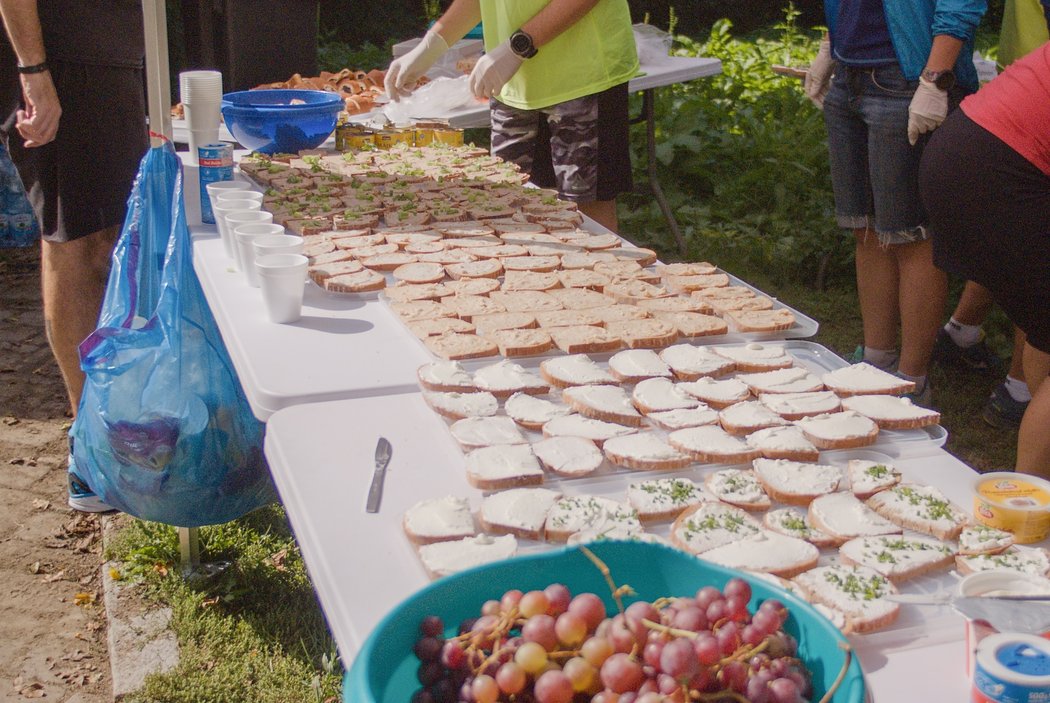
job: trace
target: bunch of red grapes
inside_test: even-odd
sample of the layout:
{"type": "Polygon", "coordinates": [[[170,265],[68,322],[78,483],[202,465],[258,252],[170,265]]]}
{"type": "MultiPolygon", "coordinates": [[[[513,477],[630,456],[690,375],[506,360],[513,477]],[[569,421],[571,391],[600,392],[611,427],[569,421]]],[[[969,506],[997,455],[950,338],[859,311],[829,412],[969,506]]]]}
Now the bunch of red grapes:
{"type": "Polygon", "coordinates": [[[722,591],[710,585],[700,589],[695,596],[634,602],[620,613],[609,618],[602,599],[592,593],[573,594],[562,584],[553,584],[541,591],[510,591],[482,605],[480,617],[462,622],[458,635],[443,640],[444,624],[435,615],[424,618],[414,650],[421,663],[417,673],[422,688],[415,693],[411,703],[580,703],[687,703],[691,701],[749,701],[753,703],[800,703],[811,695],[810,674],[796,656],[797,642],[781,628],[789,613],[776,599],[765,600],[753,615],[748,609],[752,588],[740,578],[729,579],[722,591]]]}

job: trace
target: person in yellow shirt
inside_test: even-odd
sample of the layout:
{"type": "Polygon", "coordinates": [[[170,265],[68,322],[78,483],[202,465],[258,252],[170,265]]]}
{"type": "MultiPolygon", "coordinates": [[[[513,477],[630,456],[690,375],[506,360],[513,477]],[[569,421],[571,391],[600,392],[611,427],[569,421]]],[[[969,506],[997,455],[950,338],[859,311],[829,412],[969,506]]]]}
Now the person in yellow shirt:
{"type": "Polygon", "coordinates": [[[417,82],[449,48],[482,20],[486,54],[477,62],[468,81],[475,96],[490,99],[493,154],[520,166],[537,186],[556,188],[562,198],[576,202],[582,212],[615,232],[617,225],[615,197],[632,187],[628,139],[627,82],[639,69],[627,0],[455,0],[414,49],[390,64],[384,86],[393,101],[409,94],[417,82]]]}

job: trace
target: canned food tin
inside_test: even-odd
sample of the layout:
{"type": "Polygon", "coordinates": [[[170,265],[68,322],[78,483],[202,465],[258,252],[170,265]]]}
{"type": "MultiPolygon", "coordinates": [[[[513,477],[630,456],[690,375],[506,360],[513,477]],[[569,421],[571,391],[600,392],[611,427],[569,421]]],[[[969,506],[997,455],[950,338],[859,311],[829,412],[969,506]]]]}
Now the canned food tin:
{"type": "Polygon", "coordinates": [[[412,145],[414,138],[414,132],[410,131],[394,130],[381,130],[374,133],[374,143],[377,148],[385,150],[389,149],[399,144],[403,144],[412,145]]]}
{"type": "Polygon", "coordinates": [[[974,516],[984,525],[1012,533],[1017,543],[1025,544],[1041,541],[1050,533],[1050,482],[1031,475],[1002,472],[981,475],[974,483],[974,516]]]}
{"type": "Polygon", "coordinates": [[[207,190],[208,183],[233,180],[233,150],[232,145],[223,143],[214,143],[198,146],[199,180],[201,211],[202,222],[210,224],[215,223],[211,202],[207,190]]]}
{"type": "Polygon", "coordinates": [[[971,703],[1044,703],[1050,699],[1050,642],[1034,635],[1016,634],[998,634],[986,638],[978,648],[971,697],[971,703]]]}
{"type": "Polygon", "coordinates": [[[425,147],[430,145],[434,140],[434,129],[427,127],[423,128],[417,127],[415,130],[415,138],[414,143],[416,147],[425,147]]]}
{"type": "Polygon", "coordinates": [[[438,143],[455,146],[461,146],[464,142],[463,130],[445,129],[434,128],[433,133],[433,142],[438,143]]]}

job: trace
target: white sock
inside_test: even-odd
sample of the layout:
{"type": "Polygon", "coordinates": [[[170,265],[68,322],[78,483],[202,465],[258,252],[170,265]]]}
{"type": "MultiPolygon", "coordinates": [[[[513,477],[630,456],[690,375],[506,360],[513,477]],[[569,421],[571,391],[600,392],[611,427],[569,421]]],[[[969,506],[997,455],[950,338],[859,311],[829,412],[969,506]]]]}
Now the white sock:
{"type": "Polygon", "coordinates": [[[914,392],[921,393],[925,390],[927,381],[927,375],[913,376],[898,371],[896,375],[904,380],[913,382],[915,386],[914,392]]]}
{"type": "Polygon", "coordinates": [[[899,356],[897,350],[882,350],[871,348],[865,346],[863,356],[864,361],[882,370],[886,370],[892,367],[897,361],[899,356]]]}
{"type": "Polygon", "coordinates": [[[1004,385],[1009,394],[1015,401],[1022,402],[1029,402],[1033,398],[1025,381],[1014,378],[1008,375],[1004,381],[1004,385]]]}
{"type": "Polygon", "coordinates": [[[959,346],[965,348],[974,346],[980,341],[982,332],[980,325],[968,325],[960,323],[952,316],[944,328],[952,340],[959,346]]]}

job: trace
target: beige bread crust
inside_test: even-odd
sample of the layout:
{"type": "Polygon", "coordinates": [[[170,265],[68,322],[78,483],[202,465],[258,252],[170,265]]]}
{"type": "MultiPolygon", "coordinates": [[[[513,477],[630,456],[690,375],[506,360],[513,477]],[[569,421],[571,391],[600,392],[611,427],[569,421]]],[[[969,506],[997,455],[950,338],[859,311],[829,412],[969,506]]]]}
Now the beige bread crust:
{"type": "Polygon", "coordinates": [[[629,395],[619,386],[607,385],[585,385],[565,388],[562,392],[563,402],[579,414],[594,419],[634,427],[642,427],[645,423],[644,417],[633,407],[629,395]],[[624,402],[622,408],[610,403],[603,407],[591,402],[587,396],[597,394],[613,397],[617,400],[621,394],[624,402]]]}
{"type": "MultiPolygon", "coordinates": [[[[839,496],[840,492],[817,497],[810,502],[807,515],[809,523],[816,529],[829,535],[838,546],[852,538],[867,536],[898,535],[903,531],[895,524],[872,528],[863,533],[855,531],[844,531],[837,529],[843,525],[835,526],[831,525],[822,519],[819,510],[822,506],[822,502],[830,499],[834,496],[839,496]]],[[[880,516],[850,494],[857,501],[853,508],[862,511],[866,510],[878,517],[880,516]]]]}
{"type": "Polygon", "coordinates": [[[603,451],[605,456],[611,463],[634,470],[657,471],[674,470],[684,468],[692,463],[692,459],[688,456],[679,452],[664,441],[652,433],[644,432],[617,438],[612,438],[603,443],[603,451]],[[640,456],[631,453],[630,448],[624,445],[637,441],[644,438],[654,439],[671,451],[672,456],[662,456],[658,457],[640,456]]]}
{"type": "Polygon", "coordinates": [[[361,293],[378,291],[386,288],[386,278],[381,273],[367,269],[356,272],[331,276],[323,281],[325,290],[335,293],[361,293]]]}
{"type": "Polygon", "coordinates": [[[913,391],[915,386],[914,382],[901,379],[887,372],[882,371],[864,362],[860,362],[851,366],[842,368],[823,374],[821,378],[827,388],[835,392],[842,397],[857,395],[873,395],[880,394],[899,395],[913,391]],[[859,372],[868,375],[870,379],[865,386],[859,387],[850,383],[850,375],[859,372]]]}
{"type": "Polygon", "coordinates": [[[584,325],[552,328],[549,330],[554,343],[563,351],[568,354],[589,353],[597,353],[607,351],[615,351],[621,347],[621,339],[604,328],[584,325]]]}
{"type": "Polygon", "coordinates": [[[467,471],[467,479],[471,486],[480,490],[487,491],[498,491],[514,488],[533,487],[542,485],[545,478],[541,475],[532,475],[520,476],[497,479],[487,479],[467,471]]]}
{"type": "Polygon", "coordinates": [[[868,417],[877,423],[881,429],[898,430],[918,429],[939,423],[941,416],[939,412],[930,409],[916,408],[916,410],[925,410],[922,415],[910,417],[893,417],[882,414],[875,408],[871,407],[870,399],[875,398],[882,402],[887,402],[895,405],[899,403],[906,408],[913,407],[906,399],[898,398],[888,394],[879,394],[874,396],[856,395],[847,397],[842,400],[842,407],[847,410],[852,410],[868,417]]]}
{"type": "Polygon", "coordinates": [[[477,335],[452,333],[443,335],[429,337],[423,340],[429,351],[436,356],[449,360],[461,360],[494,356],[498,354],[498,349],[497,345],[477,335]]]}
{"type": "Polygon", "coordinates": [[[885,601],[881,596],[899,593],[897,588],[889,580],[864,566],[829,566],[816,568],[796,576],[794,581],[803,591],[810,602],[820,604],[843,613],[854,633],[864,633],[886,628],[895,622],[900,612],[900,604],[885,601]],[[829,573],[844,575],[851,572],[858,575],[868,583],[873,577],[878,579],[879,587],[877,600],[881,606],[880,612],[865,616],[862,609],[847,610],[832,596],[836,590],[824,574],[829,573]]]}
{"type": "Polygon", "coordinates": [[[881,574],[895,584],[929,574],[947,569],[955,562],[955,553],[944,543],[945,551],[930,549],[931,556],[935,553],[940,554],[937,558],[919,563],[909,569],[895,570],[885,567],[892,566],[893,562],[886,563],[878,559],[866,560],[853,558],[849,551],[862,545],[869,545],[875,548],[881,543],[923,543],[919,540],[911,540],[907,538],[888,537],[870,538],[861,537],[850,540],[839,547],[839,558],[843,564],[867,566],[881,574]]]}
{"type": "Polygon", "coordinates": [[[969,519],[968,514],[942,496],[936,489],[914,484],[899,484],[892,488],[877,493],[866,501],[867,505],[876,512],[897,525],[944,540],[956,540],[969,519]],[[904,514],[899,508],[899,498],[910,491],[913,496],[926,491],[935,492],[928,500],[920,499],[919,503],[911,503],[922,510],[938,512],[948,524],[938,524],[940,521],[913,514],[904,514]]]}

